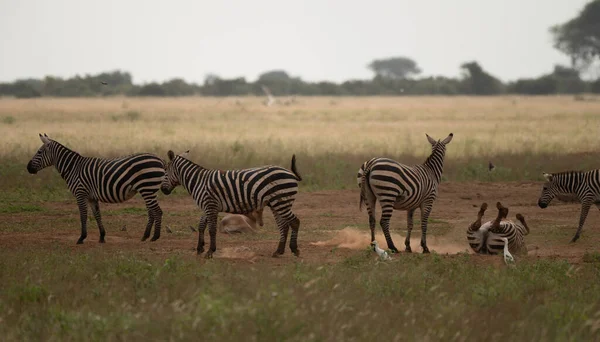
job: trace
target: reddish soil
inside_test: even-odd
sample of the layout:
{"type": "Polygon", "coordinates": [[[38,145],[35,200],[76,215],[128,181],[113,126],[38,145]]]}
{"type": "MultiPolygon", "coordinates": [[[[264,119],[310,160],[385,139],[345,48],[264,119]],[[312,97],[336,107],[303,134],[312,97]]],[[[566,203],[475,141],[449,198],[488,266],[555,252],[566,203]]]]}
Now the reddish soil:
{"type": "MultiPolygon", "coordinates": [[[[580,241],[569,243],[577,228],[580,207],[578,203],[562,203],[556,200],[545,210],[536,206],[542,183],[525,182],[499,183],[441,183],[428,231],[428,242],[430,249],[441,254],[455,254],[462,251],[470,252],[464,231],[475,218],[480,204],[486,201],[490,206],[484,219],[491,220],[495,214],[495,202],[500,201],[510,209],[509,219],[513,219],[518,212],[524,215],[532,231],[526,238],[529,251],[527,258],[564,258],[576,263],[581,262],[584,252],[600,252],[600,216],[596,210],[590,210],[580,241]]],[[[198,233],[192,233],[188,226],[197,226],[199,212],[190,197],[160,197],[160,203],[165,213],[161,238],[155,242],[140,242],[146,220],[145,212],[124,213],[122,208],[145,208],[139,196],[126,203],[117,205],[100,204],[107,235],[105,244],[99,244],[97,226],[93,220],[88,223],[88,237],[83,245],[75,245],[80,232],[78,214],[75,201],[60,203],[48,203],[44,205],[48,210],[44,212],[2,215],[11,228],[0,232],[0,248],[7,250],[61,248],[83,252],[100,249],[109,252],[133,250],[142,255],[156,255],[165,257],[174,254],[194,259],[198,233]],[[164,226],[169,226],[173,233],[167,233],[164,226]],[[124,224],[128,228],[124,231],[120,229],[124,224]],[[20,230],[20,226],[31,228],[20,230]]],[[[295,211],[301,222],[299,237],[300,260],[313,263],[334,263],[363,250],[369,245],[369,231],[366,210],[358,211],[358,189],[339,191],[324,191],[300,194],[295,204],[295,211]]],[[[269,209],[264,212],[265,225],[257,235],[236,235],[218,234],[216,258],[227,258],[233,262],[252,263],[287,264],[295,259],[288,247],[282,257],[272,258],[279,236],[269,209]]],[[[392,219],[393,238],[397,247],[403,249],[406,230],[406,212],[396,211],[392,219]]],[[[420,225],[416,223],[412,236],[412,250],[419,254],[420,225]]],[[[477,256],[477,262],[497,263],[501,258],[492,256],[477,256]]],[[[387,248],[379,225],[376,226],[377,240],[382,248],[387,248]]],[[[415,221],[421,216],[417,210],[415,221]]],[[[205,237],[208,245],[209,237],[207,231],[205,237]]]]}

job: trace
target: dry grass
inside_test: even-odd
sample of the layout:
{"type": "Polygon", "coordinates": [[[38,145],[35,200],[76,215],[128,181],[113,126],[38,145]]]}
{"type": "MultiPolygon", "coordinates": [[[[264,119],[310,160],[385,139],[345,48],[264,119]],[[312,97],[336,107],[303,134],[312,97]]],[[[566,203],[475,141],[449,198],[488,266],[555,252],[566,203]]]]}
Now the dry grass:
{"type": "Polygon", "coordinates": [[[168,149],[180,152],[190,149],[192,159],[205,167],[227,169],[270,164],[289,166],[291,154],[297,154],[299,169],[305,180],[300,184],[303,190],[355,188],[355,172],[366,159],[378,156],[390,157],[408,164],[421,163],[430,150],[424,133],[440,139],[452,131],[456,136],[448,147],[443,179],[462,181],[539,180],[542,171],[596,168],[598,136],[600,101],[577,101],[567,96],[550,97],[387,97],[341,98],[301,97],[295,105],[266,107],[262,103],[263,98],[205,98],[197,97],[169,99],[148,98],[38,99],[22,100],[0,98],[0,133],[3,143],[0,147],[0,172],[5,176],[0,183],[9,193],[30,194],[45,185],[45,193],[69,196],[56,172],[45,171],[32,182],[32,178],[26,178],[25,165],[41,144],[36,134],[41,131],[84,155],[108,157],[144,151],[156,153],[164,158],[168,149]],[[487,172],[487,161],[492,159],[498,168],[492,176],[487,172]]]}
{"type": "Polygon", "coordinates": [[[569,153],[594,150],[597,143],[600,103],[576,101],[571,97],[480,97],[301,98],[296,105],[267,107],[261,104],[262,98],[240,98],[241,106],[232,98],[206,98],[195,97],[174,99],[141,99],[131,98],[0,100],[0,118],[13,117],[0,126],[4,144],[0,147],[0,157],[29,157],[39,145],[36,132],[45,132],[85,154],[107,155],[146,151],[164,153],[168,148],[179,152],[190,148],[197,160],[203,160],[204,156],[239,149],[251,150],[267,159],[287,158],[293,153],[316,155],[327,153],[361,155],[386,154],[424,156],[428,151],[425,133],[441,139],[451,132],[456,135],[448,152],[449,158],[454,158],[521,153],[569,153]]]}

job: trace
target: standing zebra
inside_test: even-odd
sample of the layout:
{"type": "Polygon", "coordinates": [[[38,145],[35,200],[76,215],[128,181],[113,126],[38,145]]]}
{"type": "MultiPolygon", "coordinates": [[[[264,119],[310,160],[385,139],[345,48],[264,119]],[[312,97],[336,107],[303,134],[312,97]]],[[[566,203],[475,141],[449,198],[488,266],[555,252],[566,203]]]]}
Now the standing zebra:
{"type": "Polygon", "coordinates": [[[471,224],[467,230],[467,239],[474,252],[481,254],[497,254],[503,252],[505,243],[503,239],[506,238],[508,242],[508,248],[511,253],[526,253],[526,247],[524,241],[524,236],[529,234],[530,230],[522,214],[516,214],[518,222],[514,222],[506,219],[509,210],[499,202],[497,202],[498,215],[493,221],[489,221],[482,224],[482,218],[488,206],[486,202],[482,204],[478,213],[476,221],[471,224]]]}
{"type": "Polygon", "coordinates": [[[538,206],[543,209],[547,207],[554,197],[559,197],[568,198],[568,195],[576,195],[577,200],[581,203],[581,210],[579,224],[578,228],[571,242],[576,242],[579,238],[591,205],[594,204],[600,209],[600,169],[595,169],[588,171],[568,171],[550,174],[542,173],[546,180],[543,186],[542,191],[538,202],[538,206]]]}
{"type": "Polygon", "coordinates": [[[407,211],[407,235],[405,240],[406,252],[412,252],[410,245],[410,238],[413,225],[413,215],[416,209],[420,207],[421,215],[421,245],[424,253],[429,253],[426,241],[427,222],[434,202],[437,196],[437,188],[442,176],[446,145],[454,138],[451,132],[443,141],[437,141],[426,134],[428,140],[432,147],[432,153],[423,164],[408,166],[386,158],[374,158],[366,162],[360,167],[357,177],[358,184],[361,190],[359,209],[361,209],[363,202],[366,204],[369,218],[369,224],[371,232],[371,241],[375,240],[375,205],[378,199],[382,210],[380,222],[389,249],[398,252],[392,240],[389,230],[389,223],[394,209],[407,211]]]}
{"type": "Polygon", "coordinates": [[[199,238],[197,248],[197,254],[204,253],[204,233],[208,224],[210,239],[210,248],[206,254],[205,258],[211,258],[216,249],[217,216],[219,212],[238,214],[248,214],[256,210],[261,210],[266,206],[270,207],[280,231],[280,238],[278,248],[271,256],[275,257],[284,254],[289,227],[292,229],[289,247],[294,255],[299,256],[299,250],[297,246],[297,236],[300,225],[300,221],[292,211],[292,207],[298,190],[297,182],[302,180],[296,169],[294,154],[291,163],[291,172],[284,168],[272,165],[247,169],[222,171],[206,169],[194,163],[188,159],[189,150],[176,157],[173,151],[168,151],[169,160],[166,167],[166,173],[161,188],[162,192],[167,195],[178,185],[182,185],[192,196],[197,204],[203,211],[199,224],[199,238]]]}
{"type": "Polygon", "coordinates": [[[157,200],[156,196],[165,173],[164,161],[155,155],[143,153],[110,159],[105,159],[83,156],[44,135],[39,134],[40,138],[43,144],[27,165],[27,169],[30,174],[35,174],[46,167],[54,165],[76,199],[79,208],[81,225],[81,235],[76,244],[82,244],[87,235],[87,206],[89,202],[100,232],[99,242],[104,243],[105,231],[101,219],[99,202],[108,203],[121,203],[133,197],[138,191],[145,201],[148,213],[148,221],[142,241],[146,240],[150,235],[151,229],[154,223],[155,229],[151,242],[159,239],[161,226],[162,212],[157,200]]]}

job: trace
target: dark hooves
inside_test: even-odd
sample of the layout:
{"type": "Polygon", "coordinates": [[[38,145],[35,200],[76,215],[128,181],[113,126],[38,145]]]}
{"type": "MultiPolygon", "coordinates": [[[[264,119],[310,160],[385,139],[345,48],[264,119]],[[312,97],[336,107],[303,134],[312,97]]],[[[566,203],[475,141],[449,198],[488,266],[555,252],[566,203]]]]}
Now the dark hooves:
{"type": "Polygon", "coordinates": [[[105,240],[104,239],[100,239],[99,242],[100,243],[105,243],[105,240]]]}
{"type": "Polygon", "coordinates": [[[412,253],[412,249],[410,247],[406,247],[405,250],[405,252],[410,253],[412,253]]]}
{"type": "Polygon", "coordinates": [[[83,244],[83,240],[78,240],[76,244],[83,244]]]}
{"type": "Polygon", "coordinates": [[[157,236],[153,236],[155,237],[152,237],[151,242],[153,242],[159,239],[161,237],[157,236]]]}
{"type": "Polygon", "coordinates": [[[300,255],[300,250],[296,249],[298,250],[292,251],[292,253],[297,257],[301,256],[300,255]]]}
{"type": "Polygon", "coordinates": [[[427,249],[424,249],[423,252],[423,254],[428,254],[431,252],[427,249]]]}

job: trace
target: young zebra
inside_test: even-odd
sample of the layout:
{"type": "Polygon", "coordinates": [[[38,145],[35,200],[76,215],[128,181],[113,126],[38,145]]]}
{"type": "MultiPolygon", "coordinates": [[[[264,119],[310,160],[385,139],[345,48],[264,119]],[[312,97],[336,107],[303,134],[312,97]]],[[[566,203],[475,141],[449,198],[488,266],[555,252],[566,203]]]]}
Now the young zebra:
{"type": "Polygon", "coordinates": [[[157,200],[156,196],[165,173],[163,160],[153,154],[143,153],[110,159],[105,159],[82,156],[78,153],[49,138],[46,134],[39,135],[43,144],[27,165],[27,169],[30,174],[35,174],[46,167],[54,165],[75,197],[79,208],[81,225],[81,235],[76,244],[82,244],[87,236],[87,206],[89,202],[100,232],[99,243],[105,243],[105,230],[101,220],[99,202],[108,203],[119,203],[131,199],[138,191],[145,201],[148,213],[148,221],[142,241],[146,240],[150,235],[151,229],[154,223],[155,229],[151,242],[159,239],[161,226],[162,212],[157,200]]]}
{"type": "Polygon", "coordinates": [[[526,253],[527,251],[524,241],[524,236],[529,234],[529,228],[525,221],[523,215],[519,214],[516,215],[518,222],[514,222],[506,219],[508,214],[508,208],[504,207],[500,202],[497,202],[498,215],[493,221],[489,221],[482,224],[482,218],[488,206],[486,202],[482,204],[477,216],[477,220],[470,225],[467,230],[467,239],[474,252],[481,254],[495,254],[502,253],[504,248],[504,238],[508,239],[508,248],[510,252],[515,254],[522,253],[526,253]]]}
{"type": "Polygon", "coordinates": [[[248,214],[255,210],[260,210],[266,206],[270,207],[280,231],[280,238],[277,250],[273,254],[273,258],[284,254],[288,231],[292,228],[289,247],[294,255],[299,256],[300,252],[297,245],[297,236],[300,225],[300,221],[292,211],[292,207],[298,190],[297,182],[302,180],[296,169],[294,154],[291,163],[291,172],[284,168],[272,165],[247,169],[222,171],[206,169],[187,159],[189,151],[177,156],[172,151],[168,151],[169,160],[166,167],[166,173],[161,189],[167,196],[176,186],[181,185],[191,194],[197,204],[203,211],[199,224],[199,238],[197,248],[197,254],[204,253],[204,233],[208,224],[210,239],[210,247],[205,256],[210,259],[216,250],[217,217],[219,212],[238,214],[248,214]]]}
{"type": "Polygon", "coordinates": [[[378,199],[382,210],[380,222],[389,249],[398,252],[392,240],[389,230],[389,223],[394,209],[407,211],[407,235],[405,241],[406,252],[411,252],[410,241],[411,232],[413,227],[413,215],[416,209],[420,207],[421,215],[421,245],[424,253],[429,253],[426,241],[427,222],[434,202],[437,196],[437,188],[442,176],[446,145],[454,138],[452,133],[442,141],[437,141],[426,134],[428,140],[432,147],[432,153],[423,164],[408,166],[386,158],[374,158],[364,163],[358,171],[357,181],[361,191],[359,209],[361,209],[363,201],[366,204],[369,218],[369,224],[371,232],[371,241],[375,240],[375,204],[378,199]]]}
{"type": "Polygon", "coordinates": [[[595,169],[588,171],[568,171],[552,174],[542,173],[546,181],[543,185],[541,194],[538,202],[538,206],[543,209],[547,207],[554,197],[562,196],[567,198],[566,194],[575,195],[577,199],[581,204],[581,210],[578,228],[571,242],[576,242],[579,238],[591,205],[594,204],[600,209],[600,169],[595,169]]]}

